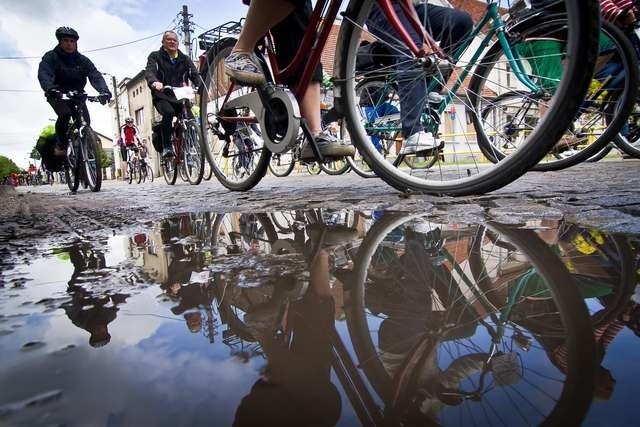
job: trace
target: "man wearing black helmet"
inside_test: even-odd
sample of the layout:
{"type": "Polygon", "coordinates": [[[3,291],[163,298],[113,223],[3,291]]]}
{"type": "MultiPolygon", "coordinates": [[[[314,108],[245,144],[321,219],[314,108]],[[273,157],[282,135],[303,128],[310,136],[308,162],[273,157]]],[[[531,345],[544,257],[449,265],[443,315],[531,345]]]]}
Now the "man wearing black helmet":
{"type": "MultiPolygon", "coordinates": [[[[77,50],[78,33],[70,27],[59,27],[55,33],[59,45],[44,55],[39,65],[38,78],[41,86],[45,93],[47,101],[52,107],[58,116],[55,127],[57,136],[55,154],[61,156],[65,155],[67,143],[66,137],[72,110],[69,101],[61,99],[62,92],[73,91],[83,91],[88,78],[91,84],[99,93],[101,103],[106,104],[111,98],[111,94],[104,79],[101,74],[87,57],[81,54],[77,50]]],[[[90,124],[90,117],[87,107],[83,104],[82,109],[85,120],[90,124]]]]}

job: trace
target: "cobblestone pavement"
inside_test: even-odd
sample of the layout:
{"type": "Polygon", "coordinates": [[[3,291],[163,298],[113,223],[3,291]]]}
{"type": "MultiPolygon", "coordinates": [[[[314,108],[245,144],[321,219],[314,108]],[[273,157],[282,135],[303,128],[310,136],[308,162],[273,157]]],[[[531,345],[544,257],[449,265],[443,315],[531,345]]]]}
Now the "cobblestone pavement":
{"type": "Polygon", "coordinates": [[[564,171],[543,173],[530,173],[505,188],[485,195],[459,198],[401,194],[379,179],[363,179],[353,173],[337,176],[300,174],[284,178],[268,176],[254,189],[244,193],[230,192],[214,180],[193,187],[184,182],[169,187],[161,177],[153,182],[139,185],[106,180],[100,193],[83,190],[74,195],[63,185],[18,188],[15,192],[7,188],[0,190],[3,201],[0,205],[0,241],[9,239],[50,234],[63,235],[91,232],[104,232],[162,218],[175,213],[203,211],[220,212],[252,212],[315,208],[367,210],[378,209],[430,213],[455,217],[456,221],[480,221],[490,219],[505,223],[521,224],[540,218],[558,219],[563,217],[568,221],[613,232],[640,233],[640,177],[638,173],[640,161],[624,160],[581,165],[564,171]]]}

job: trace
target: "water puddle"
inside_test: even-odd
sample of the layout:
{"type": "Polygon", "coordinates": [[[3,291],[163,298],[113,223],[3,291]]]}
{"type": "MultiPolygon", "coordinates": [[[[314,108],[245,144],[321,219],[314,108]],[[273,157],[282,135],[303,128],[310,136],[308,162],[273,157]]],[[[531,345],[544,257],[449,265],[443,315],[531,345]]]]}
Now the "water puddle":
{"type": "Polygon", "coordinates": [[[0,425],[362,425],[527,425],[550,424],[630,425],[640,389],[640,289],[637,278],[640,242],[633,236],[613,235],[551,219],[512,226],[386,212],[312,211],[249,214],[187,214],[169,218],[131,234],[75,242],[63,247],[40,248],[29,261],[3,270],[0,276],[0,425]]]}

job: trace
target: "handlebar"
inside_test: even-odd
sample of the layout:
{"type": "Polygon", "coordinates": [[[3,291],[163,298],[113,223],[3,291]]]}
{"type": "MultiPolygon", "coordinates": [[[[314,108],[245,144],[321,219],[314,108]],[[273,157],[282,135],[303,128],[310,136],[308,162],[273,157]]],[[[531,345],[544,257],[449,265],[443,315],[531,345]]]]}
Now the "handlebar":
{"type": "Polygon", "coordinates": [[[91,102],[100,102],[100,96],[90,96],[83,91],[69,91],[67,92],[62,92],[61,99],[66,100],[74,100],[83,101],[87,100],[91,102]]]}

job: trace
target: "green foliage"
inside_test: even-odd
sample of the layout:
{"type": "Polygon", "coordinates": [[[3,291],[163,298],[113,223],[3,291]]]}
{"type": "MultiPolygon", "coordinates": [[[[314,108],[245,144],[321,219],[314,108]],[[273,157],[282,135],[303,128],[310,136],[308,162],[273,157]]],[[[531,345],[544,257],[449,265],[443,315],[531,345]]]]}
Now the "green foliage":
{"type": "Polygon", "coordinates": [[[30,158],[36,160],[41,160],[41,156],[38,150],[34,147],[31,152],[30,154],[30,158]]]}
{"type": "Polygon", "coordinates": [[[101,165],[102,168],[108,168],[112,166],[113,165],[113,161],[112,157],[108,156],[104,149],[101,147],[99,147],[99,153],[101,165]]]}
{"type": "Polygon", "coordinates": [[[0,156],[0,178],[3,178],[8,175],[14,172],[18,173],[22,171],[12,160],[4,156],[0,156]]]}

